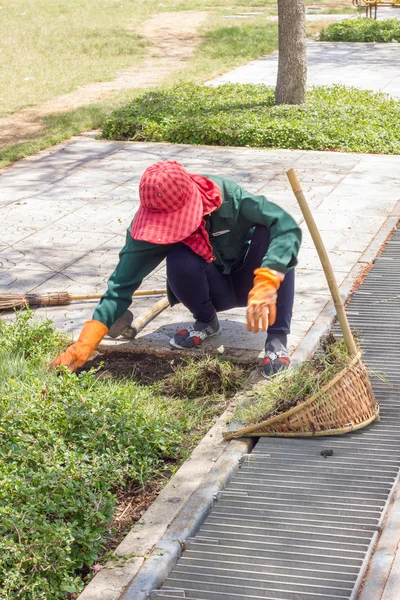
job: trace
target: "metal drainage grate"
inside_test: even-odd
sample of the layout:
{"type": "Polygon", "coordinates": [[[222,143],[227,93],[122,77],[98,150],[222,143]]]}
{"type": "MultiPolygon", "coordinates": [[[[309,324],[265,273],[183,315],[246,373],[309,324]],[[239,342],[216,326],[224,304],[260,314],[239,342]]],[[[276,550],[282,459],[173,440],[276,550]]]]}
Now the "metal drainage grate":
{"type": "Polygon", "coordinates": [[[374,389],[381,406],[381,421],[357,432],[338,437],[295,439],[261,438],[237,474],[225,490],[195,537],[189,541],[185,552],[160,590],[152,592],[152,598],[162,598],[194,600],[319,600],[354,599],[373,549],[390,497],[398,478],[400,462],[400,343],[400,279],[400,230],[393,237],[349,305],[348,313],[352,328],[360,330],[367,366],[386,373],[391,383],[373,378],[374,389]],[[323,458],[321,451],[328,448],[333,450],[333,455],[323,458]]]}

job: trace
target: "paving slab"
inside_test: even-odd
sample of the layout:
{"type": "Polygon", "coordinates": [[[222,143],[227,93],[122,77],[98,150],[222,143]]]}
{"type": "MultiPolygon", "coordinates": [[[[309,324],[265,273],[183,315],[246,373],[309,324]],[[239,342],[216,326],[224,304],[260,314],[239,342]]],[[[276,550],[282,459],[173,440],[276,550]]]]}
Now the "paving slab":
{"type": "MultiPolygon", "coordinates": [[[[400,98],[399,43],[365,43],[325,42],[308,42],[307,49],[308,86],[340,84],[351,85],[362,89],[385,92],[396,98],[400,98]]],[[[214,86],[229,83],[244,83],[263,84],[272,86],[276,84],[278,60],[278,53],[276,52],[267,56],[263,57],[212,80],[209,84],[214,86]]]]}
{"type": "MultiPolygon", "coordinates": [[[[143,170],[155,161],[175,158],[193,172],[216,173],[239,182],[251,191],[264,194],[290,212],[302,224],[302,218],[285,174],[288,168],[295,167],[331,255],[339,284],[364,265],[360,258],[400,198],[400,156],[362,155],[338,153],[273,150],[102,141],[85,134],[65,144],[22,161],[0,173],[2,227],[0,231],[0,275],[2,292],[19,293],[31,291],[66,291],[78,293],[102,293],[117,262],[127,228],[138,206],[138,184],[143,170]]],[[[315,249],[303,224],[304,244],[299,257],[291,345],[293,351],[329,302],[329,291],[315,249]]],[[[209,341],[208,347],[213,351],[222,345],[227,355],[254,358],[262,351],[265,334],[247,334],[245,327],[245,309],[241,308],[221,313],[222,333],[209,341]]],[[[150,324],[133,342],[104,340],[107,347],[168,349],[168,342],[178,327],[191,322],[191,314],[178,305],[166,311],[150,324]]],[[[81,302],[66,306],[39,309],[37,313],[54,319],[56,325],[74,337],[78,334],[83,323],[91,317],[96,302],[81,302]]],[[[166,280],[165,267],[161,266],[142,283],[142,289],[164,288],[166,280]]],[[[155,299],[134,299],[132,310],[136,316],[150,306],[155,299]]]]}

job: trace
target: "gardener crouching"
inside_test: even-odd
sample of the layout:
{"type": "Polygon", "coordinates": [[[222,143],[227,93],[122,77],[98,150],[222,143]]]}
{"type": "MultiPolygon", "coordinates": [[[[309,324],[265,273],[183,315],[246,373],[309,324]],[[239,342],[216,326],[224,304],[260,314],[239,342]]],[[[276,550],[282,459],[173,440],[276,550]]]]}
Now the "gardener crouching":
{"type": "Polygon", "coordinates": [[[210,175],[205,176],[188,173],[179,162],[167,161],[154,164],[143,173],[139,188],[140,206],[127,233],[126,242],[120,253],[118,265],[108,281],[108,288],[95,309],[92,320],[86,322],[77,341],[53,361],[52,366],[63,365],[74,371],[86,362],[113,324],[130,307],[133,292],[139,288],[144,277],[148,276],[166,257],[168,294],[171,305],[181,302],[192,314],[195,322],[190,328],[178,330],[170,342],[173,347],[186,350],[199,347],[206,339],[217,334],[220,328],[217,312],[247,306],[247,329],[255,333],[267,330],[264,364],[264,375],[268,377],[290,365],[287,348],[294,296],[294,270],[301,241],[301,231],[292,217],[281,208],[264,197],[248,192],[233,182],[218,176],[210,175]]]}

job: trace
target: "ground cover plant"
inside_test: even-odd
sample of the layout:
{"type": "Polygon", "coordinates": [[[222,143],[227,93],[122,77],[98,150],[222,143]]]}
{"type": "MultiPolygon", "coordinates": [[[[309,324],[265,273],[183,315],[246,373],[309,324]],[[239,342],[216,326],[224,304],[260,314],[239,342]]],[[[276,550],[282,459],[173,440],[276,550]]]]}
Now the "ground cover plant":
{"type": "MultiPolygon", "coordinates": [[[[82,589],[85,575],[109,541],[109,527],[112,522],[118,496],[127,484],[136,490],[152,481],[165,479],[187,455],[196,440],[227,403],[221,392],[226,389],[226,375],[232,367],[226,362],[205,365],[206,372],[211,367],[221,375],[214,383],[213,394],[200,398],[193,393],[190,400],[181,394],[167,395],[160,383],[144,386],[131,379],[116,380],[92,369],[75,374],[65,371],[58,374],[48,370],[48,362],[66,342],[54,329],[50,321],[34,322],[29,312],[21,312],[13,323],[0,321],[0,599],[44,600],[65,599],[82,589]]],[[[191,388],[190,376],[198,378],[202,367],[189,365],[186,371],[186,383],[191,388]]],[[[172,374],[168,384],[173,391],[172,374]]]]}
{"type": "Polygon", "coordinates": [[[363,18],[346,20],[338,23],[330,24],[326,29],[322,29],[319,37],[320,41],[339,42],[377,42],[381,43],[400,42],[400,21],[396,19],[389,19],[379,20],[363,18]]]}
{"type": "Polygon", "coordinates": [[[282,413],[296,406],[307,398],[312,396],[328,383],[342,370],[348,366],[349,360],[348,350],[343,340],[336,340],[332,334],[321,341],[321,346],[311,361],[302,363],[299,367],[285,371],[277,375],[267,382],[256,386],[252,389],[244,403],[238,406],[233,417],[233,421],[245,424],[255,424],[282,413]]]}
{"type": "Polygon", "coordinates": [[[164,90],[147,92],[110,115],[103,125],[102,134],[105,139],[128,140],[235,146],[246,146],[319,150],[339,150],[349,152],[365,152],[395,154],[400,152],[400,102],[382,94],[339,85],[313,88],[307,93],[307,104],[299,106],[275,105],[273,88],[260,85],[232,84],[216,87],[187,84],[164,90]]]}

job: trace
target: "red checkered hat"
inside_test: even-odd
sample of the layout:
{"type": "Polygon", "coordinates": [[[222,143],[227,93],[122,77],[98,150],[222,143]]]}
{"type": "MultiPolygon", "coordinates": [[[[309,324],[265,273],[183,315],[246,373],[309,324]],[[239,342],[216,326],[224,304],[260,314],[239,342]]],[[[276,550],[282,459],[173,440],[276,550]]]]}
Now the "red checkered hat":
{"type": "Polygon", "coordinates": [[[184,240],[200,226],[203,216],[203,203],[200,191],[182,165],[175,161],[157,162],[146,169],[141,179],[139,188],[140,206],[133,221],[131,229],[131,235],[134,239],[146,241],[157,244],[169,244],[184,240]]]}

